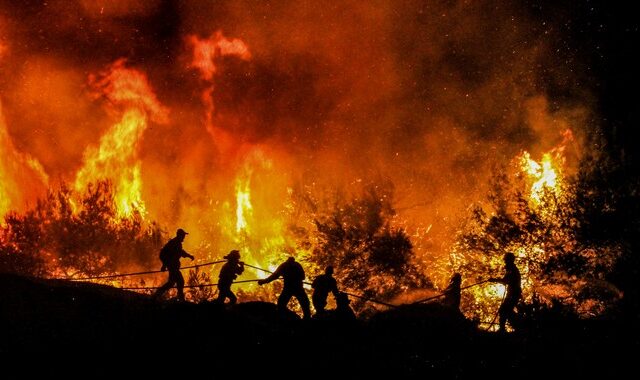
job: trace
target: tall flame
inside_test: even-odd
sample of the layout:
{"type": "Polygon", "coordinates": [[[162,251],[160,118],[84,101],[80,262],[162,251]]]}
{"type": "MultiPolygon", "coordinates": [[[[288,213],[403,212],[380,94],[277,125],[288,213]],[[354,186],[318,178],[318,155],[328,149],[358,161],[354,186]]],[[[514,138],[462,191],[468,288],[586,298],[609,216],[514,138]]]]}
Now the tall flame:
{"type": "Polygon", "coordinates": [[[102,73],[100,77],[90,77],[90,81],[96,90],[98,95],[106,97],[114,105],[124,108],[120,121],[112,126],[101,138],[98,146],[89,146],[84,153],[84,166],[76,173],[75,189],[82,192],[90,183],[105,179],[110,180],[114,186],[115,200],[119,217],[128,217],[136,212],[144,215],[146,210],[142,197],[141,162],[138,158],[138,146],[148,125],[149,118],[158,122],[165,122],[167,118],[167,110],[160,104],[147,81],[146,76],[137,70],[125,68],[125,61],[121,59],[112,64],[107,72],[102,73]]]}

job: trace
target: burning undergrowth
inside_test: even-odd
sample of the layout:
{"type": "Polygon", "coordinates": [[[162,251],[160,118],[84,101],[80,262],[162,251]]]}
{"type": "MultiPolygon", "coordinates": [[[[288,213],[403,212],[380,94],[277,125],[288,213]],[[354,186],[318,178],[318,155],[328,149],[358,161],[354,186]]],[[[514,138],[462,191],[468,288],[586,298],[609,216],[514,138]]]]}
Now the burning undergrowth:
{"type": "MultiPolygon", "coordinates": [[[[605,312],[621,298],[622,294],[611,282],[609,277],[623,251],[622,245],[615,242],[597,242],[582,233],[583,226],[591,222],[587,216],[601,205],[593,202],[594,189],[587,186],[583,179],[593,170],[583,163],[574,174],[565,169],[565,150],[563,145],[543,155],[540,161],[533,160],[528,152],[524,152],[509,165],[498,168],[491,179],[491,189],[485,203],[474,206],[459,233],[451,255],[452,266],[462,273],[469,284],[495,277],[503,271],[502,256],[508,252],[513,252],[522,275],[524,304],[536,304],[538,308],[562,307],[567,311],[585,317],[597,316],[605,312]]],[[[496,311],[506,291],[502,284],[487,283],[469,290],[463,299],[463,309],[476,319],[487,322],[496,311]]]]}

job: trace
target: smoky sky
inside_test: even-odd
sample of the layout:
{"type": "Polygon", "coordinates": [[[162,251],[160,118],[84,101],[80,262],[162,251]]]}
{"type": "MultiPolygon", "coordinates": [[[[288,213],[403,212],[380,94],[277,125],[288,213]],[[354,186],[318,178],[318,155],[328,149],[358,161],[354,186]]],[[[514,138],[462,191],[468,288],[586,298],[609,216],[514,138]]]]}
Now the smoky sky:
{"type": "Polygon", "coordinates": [[[283,162],[283,169],[290,178],[350,182],[354,179],[380,175],[393,181],[403,195],[402,203],[427,205],[415,217],[428,221],[449,210],[459,211],[476,198],[486,182],[487,173],[497,164],[506,162],[525,149],[537,155],[562,141],[562,131],[570,127],[578,137],[589,127],[593,101],[586,69],[562,28],[571,13],[515,1],[300,1],[278,2],[226,1],[50,1],[0,2],[0,95],[9,132],[17,148],[37,158],[50,176],[69,180],[81,165],[84,149],[97,141],[112,122],[102,102],[88,96],[87,77],[123,57],[129,66],[145,73],[160,102],[170,110],[169,124],[153,124],[144,134],[141,151],[148,193],[159,198],[163,182],[168,182],[173,196],[205,191],[230,176],[229,161],[222,160],[203,123],[205,110],[201,98],[203,89],[213,86],[214,125],[232,135],[237,146],[264,146],[283,162]],[[251,53],[250,61],[227,55],[216,60],[218,71],[209,84],[189,64],[192,57],[185,39],[192,34],[204,39],[217,31],[245,42],[251,53]],[[185,186],[179,182],[187,176],[198,184],[185,186]]]}

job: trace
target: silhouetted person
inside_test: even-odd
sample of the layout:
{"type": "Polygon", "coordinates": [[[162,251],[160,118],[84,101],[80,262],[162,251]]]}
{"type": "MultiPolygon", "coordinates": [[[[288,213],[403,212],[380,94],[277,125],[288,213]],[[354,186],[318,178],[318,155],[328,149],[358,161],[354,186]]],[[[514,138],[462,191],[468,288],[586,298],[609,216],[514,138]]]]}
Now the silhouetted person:
{"type": "Polygon", "coordinates": [[[356,316],[353,310],[350,306],[350,301],[346,293],[340,292],[336,297],[336,302],[337,306],[335,311],[337,319],[341,321],[352,321],[356,320],[356,316]]]}
{"type": "Polygon", "coordinates": [[[180,271],[180,258],[187,257],[193,261],[194,257],[182,249],[182,243],[187,233],[182,229],[178,229],[175,237],[168,241],[162,249],[160,255],[162,263],[161,271],[169,270],[169,277],[167,282],[155,292],[154,297],[158,298],[175,285],[177,288],[177,299],[184,302],[184,294],[183,290],[184,284],[184,279],[180,271]]]}
{"type": "Polygon", "coordinates": [[[324,313],[327,302],[327,298],[330,292],[333,294],[337,301],[338,294],[339,294],[336,280],[333,276],[334,271],[332,266],[328,266],[326,269],[324,274],[316,277],[312,284],[312,288],[314,289],[312,296],[312,302],[317,315],[324,313]]]}
{"type": "Polygon", "coordinates": [[[231,285],[238,275],[242,274],[244,270],[244,263],[240,259],[240,254],[238,250],[231,250],[224,258],[228,260],[222,267],[219,274],[218,287],[218,297],[215,301],[221,304],[224,304],[226,298],[229,298],[231,306],[237,302],[237,298],[231,290],[231,285]]]}
{"type": "Polygon", "coordinates": [[[515,315],[514,309],[518,303],[522,294],[521,285],[521,276],[519,271],[515,264],[515,255],[509,252],[504,255],[505,271],[504,277],[500,278],[491,278],[490,281],[503,283],[507,287],[505,297],[498,311],[500,319],[499,320],[499,332],[505,332],[505,326],[508,319],[513,326],[513,319],[515,315]]]}
{"type": "Polygon", "coordinates": [[[284,286],[277,303],[279,310],[287,310],[287,305],[292,296],[296,297],[303,311],[304,318],[307,319],[311,317],[309,300],[303,286],[303,282],[305,278],[305,274],[304,270],[300,264],[296,262],[294,257],[290,257],[277,268],[275,272],[265,279],[259,280],[257,284],[262,285],[275,280],[282,276],[284,280],[284,286]]]}
{"type": "Polygon", "coordinates": [[[454,273],[447,287],[444,292],[445,296],[444,297],[443,304],[459,311],[461,296],[461,281],[462,281],[460,273],[454,273]]]}

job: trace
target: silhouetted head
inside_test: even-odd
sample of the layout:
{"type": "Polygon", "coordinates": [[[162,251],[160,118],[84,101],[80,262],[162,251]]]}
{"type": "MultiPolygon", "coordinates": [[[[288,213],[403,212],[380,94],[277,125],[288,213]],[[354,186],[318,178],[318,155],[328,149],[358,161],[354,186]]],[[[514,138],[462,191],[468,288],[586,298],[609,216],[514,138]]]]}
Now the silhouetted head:
{"type": "Polygon", "coordinates": [[[230,260],[239,260],[240,258],[240,252],[237,250],[232,250],[223,258],[230,260]]]}
{"type": "Polygon", "coordinates": [[[295,262],[295,258],[292,256],[291,256],[287,258],[286,262],[295,262]]]}
{"type": "Polygon", "coordinates": [[[181,240],[179,241],[183,241],[185,237],[188,233],[182,229],[180,227],[178,230],[177,228],[176,237],[177,237],[181,240]]]}
{"type": "Polygon", "coordinates": [[[336,303],[338,307],[342,307],[347,306],[351,303],[347,294],[343,292],[341,292],[337,295],[336,299],[336,303]]]}
{"type": "Polygon", "coordinates": [[[334,270],[333,266],[327,266],[325,272],[328,275],[333,275],[334,271],[334,270]]]}
{"type": "Polygon", "coordinates": [[[460,284],[461,282],[461,274],[459,273],[454,273],[450,281],[452,282],[450,283],[460,284]]]}
{"type": "Polygon", "coordinates": [[[505,264],[514,264],[515,262],[515,254],[511,252],[507,252],[504,256],[503,261],[504,259],[505,264]]]}

